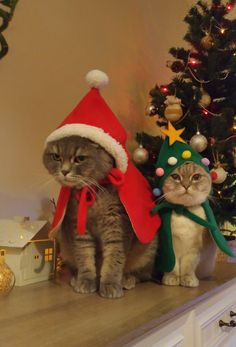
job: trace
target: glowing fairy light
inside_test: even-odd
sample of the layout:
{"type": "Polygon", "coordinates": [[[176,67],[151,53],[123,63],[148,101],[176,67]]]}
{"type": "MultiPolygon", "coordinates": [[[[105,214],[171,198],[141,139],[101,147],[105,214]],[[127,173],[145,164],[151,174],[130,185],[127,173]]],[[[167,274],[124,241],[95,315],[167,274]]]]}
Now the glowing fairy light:
{"type": "Polygon", "coordinates": [[[161,86],[161,88],[160,88],[162,93],[167,93],[169,91],[167,86],[161,86]]]}
{"type": "Polygon", "coordinates": [[[226,9],[229,11],[231,11],[233,7],[232,4],[228,3],[227,5],[226,3],[226,9]]]}

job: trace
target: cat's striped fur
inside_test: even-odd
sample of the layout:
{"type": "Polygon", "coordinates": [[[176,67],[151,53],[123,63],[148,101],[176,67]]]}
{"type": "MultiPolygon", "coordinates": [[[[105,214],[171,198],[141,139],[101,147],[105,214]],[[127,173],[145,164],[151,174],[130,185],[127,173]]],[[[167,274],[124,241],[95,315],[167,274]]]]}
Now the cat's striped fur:
{"type": "Polygon", "coordinates": [[[80,293],[90,293],[98,290],[101,296],[109,298],[117,298],[123,296],[123,288],[130,289],[134,287],[137,281],[141,280],[150,279],[156,251],[157,239],[147,245],[143,245],[137,240],[125,210],[114,187],[110,184],[100,185],[114,165],[114,160],[103,148],[87,139],[75,136],[48,143],[43,156],[44,165],[60,184],[72,187],[72,193],[61,229],[57,237],[60,245],[63,258],[75,269],[76,273],[71,282],[74,290],[80,293]],[[96,202],[88,208],[87,229],[84,236],[79,236],[76,229],[78,203],[75,198],[76,190],[84,186],[90,186],[96,193],[96,202]]]}

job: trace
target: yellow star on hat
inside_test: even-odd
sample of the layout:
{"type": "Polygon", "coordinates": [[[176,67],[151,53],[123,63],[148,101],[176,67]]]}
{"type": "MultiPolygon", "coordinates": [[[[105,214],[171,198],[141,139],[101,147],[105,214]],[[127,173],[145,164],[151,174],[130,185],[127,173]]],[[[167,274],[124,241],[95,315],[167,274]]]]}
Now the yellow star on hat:
{"type": "Polygon", "coordinates": [[[166,135],[169,139],[169,144],[170,146],[174,144],[177,140],[178,142],[187,143],[179,136],[184,132],[185,128],[178,129],[178,130],[174,128],[170,121],[169,123],[168,121],[168,129],[160,129],[163,134],[166,135]]]}

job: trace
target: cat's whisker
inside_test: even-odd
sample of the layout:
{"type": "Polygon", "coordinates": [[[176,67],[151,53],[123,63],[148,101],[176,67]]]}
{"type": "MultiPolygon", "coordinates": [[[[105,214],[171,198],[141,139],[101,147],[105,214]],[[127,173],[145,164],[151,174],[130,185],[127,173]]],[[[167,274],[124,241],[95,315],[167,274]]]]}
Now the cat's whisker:
{"type": "MultiPolygon", "coordinates": [[[[169,192],[163,193],[161,196],[155,199],[155,203],[160,203],[164,201],[164,199],[165,201],[167,196],[167,199],[169,195],[174,193],[171,191],[169,192]]],[[[181,189],[176,189],[175,192],[181,192],[181,189]]]]}
{"type": "Polygon", "coordinates": [[[92,191],[95,195],[96,197],[97,195],[97,193],[93,186],[91,185],[87,182],[86,183],[86,178],[84,178],[80,177],[80,182],[85,186],[89,187],[90,191],[91,189],[92,191]]]}
{"type": "Polygon", "coordinates": [[[87,177],[85,177],[78,175],[70,175],[70,177],[69,177],[71,181],[73,181],[78,184],[79,183],[83,183],[81,184],[88,186],[91,190],[93,187],[91,186],[97,186],[96,181],[91,179],[87,177]]]}
{"type": "Polygon", "coordinates": [[[161,202],[165,199],[165,195],[163,195],[155,199],[155,203],[160,203],[161,202]]]}
{"type": "Polygon", "coordinates": [[[90,177],[85,177],[87,178],[84,178],[87,183],[92,185],[96,187],[96,188],[102,192],[105,192],[105,189],[94,179],[90,177]]]}

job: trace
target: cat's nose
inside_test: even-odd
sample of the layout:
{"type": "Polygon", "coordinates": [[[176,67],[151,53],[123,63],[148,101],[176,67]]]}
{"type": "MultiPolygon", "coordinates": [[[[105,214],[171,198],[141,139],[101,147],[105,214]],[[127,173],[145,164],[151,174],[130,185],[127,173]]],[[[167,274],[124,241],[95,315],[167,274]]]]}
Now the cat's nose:
{"type": "Polygon", "coordinates": [[[62,173],[65,177],[69,172],[69,170],[61,170],[62,173]]]}
{"type": "Polygon", "coordinates": [[[182,183],[182,185],[186,190],[187,191],[190,186],[190,184],[186,183],[182,183]]]}

